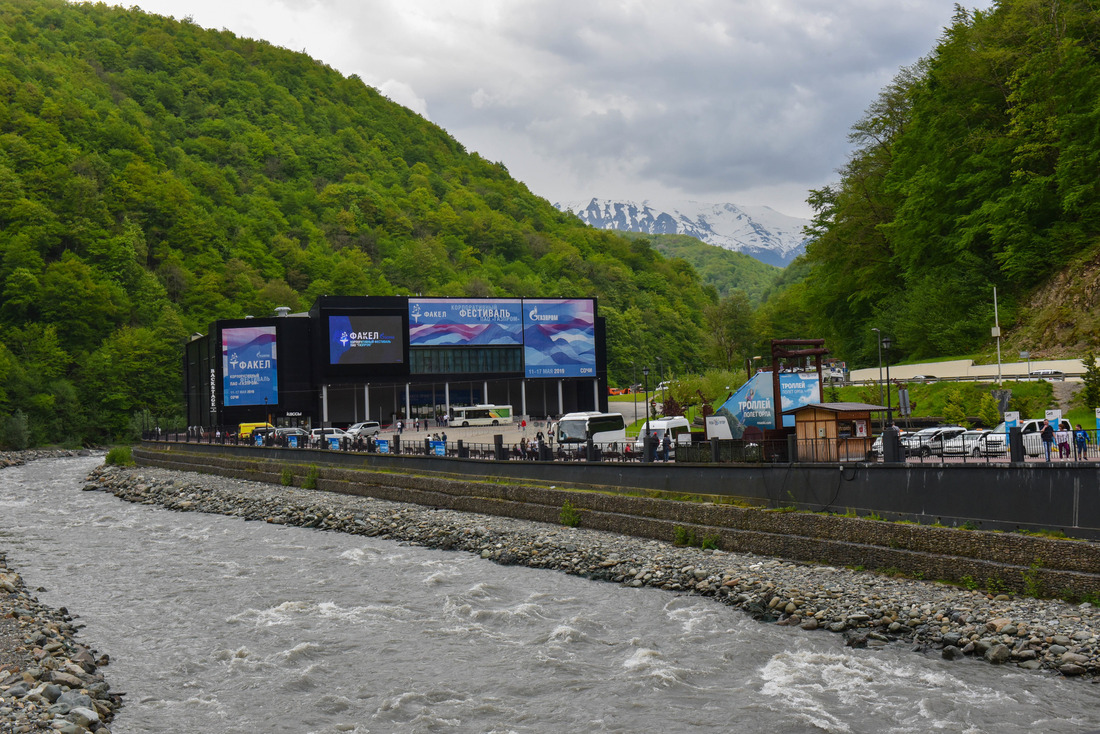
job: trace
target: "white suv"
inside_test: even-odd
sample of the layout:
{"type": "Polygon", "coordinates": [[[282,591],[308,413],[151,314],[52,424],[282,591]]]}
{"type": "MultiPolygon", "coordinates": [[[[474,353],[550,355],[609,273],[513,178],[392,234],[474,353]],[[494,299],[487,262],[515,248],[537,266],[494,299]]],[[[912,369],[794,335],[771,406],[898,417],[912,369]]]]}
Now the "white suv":
{"type": "Polygon", "coordinates": [[[959,426],[939,426],[920,430],[914,433],[903,436],[901,442],[906,455],[913,456],[927,457],[934,454],[942,456],[945,442],[966,432],[966,428],[959,426]]]}
{"type": "MultiPolygon", "coordinates": [[[[1025,454],[1035,457],[1045,454],[1040,434],[1044,419],[1021,420],[1018,424],[1021,429],[1025,454]]],[[[985,439],[986,451],[991,454],[1003,455],[1008,453],[1008,445],[1006,424],[1002,422],[987,435],[985,439]]],[[[1072,432],[1072,427],[1068,419],[1063,418],[1055,431],[1072,432]]],[[[1073,443],[1072,437],[1069,443],[1073,443]]]]}
{"type": "Polygon", "coordinates": [[[352,438],[374,436],[380,434],[380,424],[376,421],[365,421],[354,424],[347,429],[347,434],[352,438]]]}

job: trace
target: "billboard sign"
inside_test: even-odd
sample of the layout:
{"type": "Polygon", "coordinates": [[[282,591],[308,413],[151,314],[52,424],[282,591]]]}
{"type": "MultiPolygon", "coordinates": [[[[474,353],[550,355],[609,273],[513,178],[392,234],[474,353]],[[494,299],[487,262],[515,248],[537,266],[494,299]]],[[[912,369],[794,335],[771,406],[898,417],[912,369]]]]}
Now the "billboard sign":
{"type": "Polygon", "coordinates": [[[328,317],[329,364],[338,365],[399,364],[404,361],[404,333],[402,317],[393,315],[333,315],[328,317]]]}
{"type": "Polygon", "coordinates": [[[518,346],[523,344],[523,329],[522,306],[520,299],[476,299],[472,300],[409,298],[409,346],[471,346],[494,345],[518,346]]]}
{"type": "MultiPolygon", "coordinates": [[[[775,429],[776,410],[774,402],[772,372],[759,372],[734,393],[716,412],[716,416],[724,418],[728,427],[724,429],[715,428],[724,436],[727,432],[731,438],[740,439],[749,426],[762,430],[775,429]]],[[[816,373],[781,373],[780,378],[780,402],[779,413],[820,401],[820,379],[816,373]]],[[[794,415],[783,416],[783,425],[788,428],[795,424],[794,415]]],[[[711,428],[708,423],[708,436],[711,428]]]]}
{"type": "Polygon", "coordinates": [[[532,378],[596,377],[595,302],[590,299],[523,299],[523,324],[525,377],[532,378]]]}
{"type": "Polygon", "coordinates": [[[277,358],[276,351],[276,326],[258,326],[252,327],[224,328],[221,333],[222,349],[223,402],[226,407],[278,404],[277,358]]]}

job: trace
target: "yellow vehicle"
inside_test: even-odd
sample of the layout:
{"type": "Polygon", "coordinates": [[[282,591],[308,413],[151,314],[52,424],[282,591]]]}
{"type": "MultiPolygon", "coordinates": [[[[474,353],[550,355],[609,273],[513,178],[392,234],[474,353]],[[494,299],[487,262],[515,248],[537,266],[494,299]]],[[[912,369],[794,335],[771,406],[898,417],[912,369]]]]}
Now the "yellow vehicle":
{"type": "Polygon", "coordinates": [[[274,428],[270,423],[264,422],[256,422],[252,423],[241,423],[239,426],[239,439],[249,439],[255,429],[262,428],[274,428]]]}

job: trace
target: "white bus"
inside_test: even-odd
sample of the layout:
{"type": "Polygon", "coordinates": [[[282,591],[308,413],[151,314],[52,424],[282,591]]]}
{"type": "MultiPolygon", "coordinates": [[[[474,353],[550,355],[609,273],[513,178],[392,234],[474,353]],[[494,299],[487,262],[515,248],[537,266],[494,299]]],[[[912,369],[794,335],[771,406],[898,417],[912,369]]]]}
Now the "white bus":
{"type": "Polygon", "coordinates": [[[563,415],[556,424],[555,439],[559,444],[586,443],[589,439],[598,444],[617,442],[626,443],[626,428],[623,415],[618,413],[578,412],[563,415]]]}
{"type": "Polygon", "coordinates": [[[513,420],[512,405],[491,405],[485,404],[472,406],[452,406],[450,425],[462,427],[470,426],[511,424],[513,420]]]}

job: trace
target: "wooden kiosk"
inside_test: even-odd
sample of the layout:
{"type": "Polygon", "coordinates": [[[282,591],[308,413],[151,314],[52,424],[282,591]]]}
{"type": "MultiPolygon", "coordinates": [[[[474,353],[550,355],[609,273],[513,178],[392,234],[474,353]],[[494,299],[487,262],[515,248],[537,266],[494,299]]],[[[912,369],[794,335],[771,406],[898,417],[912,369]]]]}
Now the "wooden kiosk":
{"type": "Polygon", "coordinates": [[[797,441],[797,462],[837,462],[866,461],[873,442],[871,434],[871,413],[887,411],[886,407],[854,402],[836,402],[811,404],[785,411],[783,415],[792,414],[795,418],[795,434],[797,441]]]}

